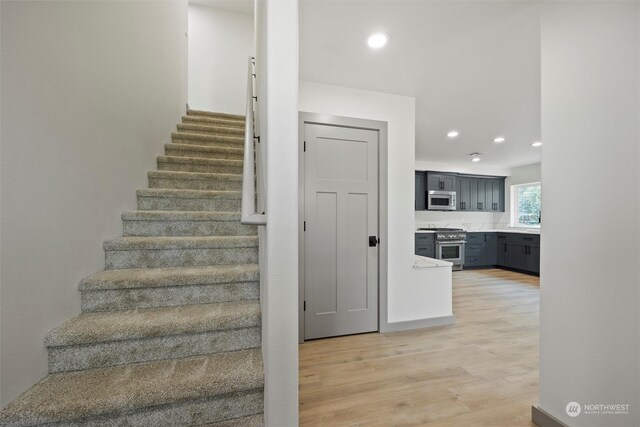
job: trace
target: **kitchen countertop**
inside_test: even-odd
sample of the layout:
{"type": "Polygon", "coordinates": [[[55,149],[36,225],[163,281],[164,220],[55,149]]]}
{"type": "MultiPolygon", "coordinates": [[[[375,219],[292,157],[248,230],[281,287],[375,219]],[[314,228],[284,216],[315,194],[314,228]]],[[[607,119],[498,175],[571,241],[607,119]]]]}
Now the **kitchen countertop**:
{"type": "MultiPolygon", "coordinates": [[[[478,232],[481,233],[490,233],[494,232],[505,233],[530,234],[540,235],[542,231],[534,229],[488,229],[486,230],[468,230],[465,232],[470,233],[478,232]]],[[[415,233],[419,233],[432,234],[436,231],[425,230],[416,230],[415,233]]]]}
{"type": "Polygon", "coordinates": [[[436,259],[415,255],[413,268],[437,268],[446,267],[450,268],[454,265],[451,262],[442,260],[436,259]]]}

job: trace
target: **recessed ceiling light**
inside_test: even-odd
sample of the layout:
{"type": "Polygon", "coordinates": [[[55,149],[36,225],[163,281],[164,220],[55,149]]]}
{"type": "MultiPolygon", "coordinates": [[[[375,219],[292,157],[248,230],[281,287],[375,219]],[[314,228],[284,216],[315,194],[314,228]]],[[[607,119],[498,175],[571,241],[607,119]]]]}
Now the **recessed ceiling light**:
{"type": "Polygon", "coordinates": [[[505,141],[505,138],[501,136],[497,137],[494,140],[495,143],[501,143],[505,141]]]}
{"type": "Polygon", "coordinates": [[[387,43],[388,39],[388,35],[384,33],[380,32],[370,35],[367,41],[369,47],[376,49],[383,47],[387,43]]]}
{"type": "Polygon", "coordinates": [[[538,141],[535,142],[530,145],[533,147],[540,147],[542,144],[542,142],[538,141]]]}
{"type": "Polygon", "coordinates": [[[452,139],[457,137],[459,134],[459,132],[454,130],[447,133],[447,137],[452,139]]]}
{"type": "Polygon", "coordinates": [[[481,160],[480,155],[483,153],[477,152],[474,152],[469,154],[470,157],[471,155],[471,161],[474,162],[478,162],[481,160]]]}
{"type": "Polygon", "coordinates": [[[479,157],[474,157],[470,160],[473,162],[478,162],[482,159],[479,157]]]}

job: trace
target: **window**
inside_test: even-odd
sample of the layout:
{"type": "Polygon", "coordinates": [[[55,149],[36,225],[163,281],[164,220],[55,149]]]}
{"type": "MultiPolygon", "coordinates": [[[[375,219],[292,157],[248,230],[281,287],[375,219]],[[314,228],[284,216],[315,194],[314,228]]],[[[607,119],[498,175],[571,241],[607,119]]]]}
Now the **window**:
{"type": "Polygon", "coordinates": [[[511,227],[522,227],[529,228],[540,227],[541,217],[541,183],[533,183],[511,186],[511,227]]]}

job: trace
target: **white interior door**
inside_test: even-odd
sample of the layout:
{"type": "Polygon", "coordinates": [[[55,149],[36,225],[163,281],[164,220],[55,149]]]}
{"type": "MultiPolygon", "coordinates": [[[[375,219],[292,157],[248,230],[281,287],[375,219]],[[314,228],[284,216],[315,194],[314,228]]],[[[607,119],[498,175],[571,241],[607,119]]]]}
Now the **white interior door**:
{"type": "Polygon", "coordinates": [[[321,124],[305,124],[304,132],[306,149],[304,156],[305,184],[305,217],[306,229],[304,238],[305,339],[310,339],[374,331],[378,331],[378,244],[370,245],[370,236],[378,236],[378,143],[379,135],[377,131],[321,124]]]}

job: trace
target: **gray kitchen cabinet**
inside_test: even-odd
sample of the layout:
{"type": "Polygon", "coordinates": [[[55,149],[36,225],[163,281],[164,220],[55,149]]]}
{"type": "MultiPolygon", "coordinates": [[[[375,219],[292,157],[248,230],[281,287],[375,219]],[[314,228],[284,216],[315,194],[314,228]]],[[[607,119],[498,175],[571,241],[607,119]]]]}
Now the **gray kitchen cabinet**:
{"type": "Polygon", "coordinates": [[[426,173],[422,171],[415,171],[415,210],[426,210],[426,173]]]}
{"type": "Polygon", "coordinates": [[[467,242],[465,248],[465,267],[484,267],[496,265],[497,250],[496,247],[496,233],[491,232],[487,233],[483,232],[469,232],[467,235],[467,242]]]}
{"type": "Polygon", "coordinates": [[[415,254],[431,258],[435,258],[435,233],[415,233],[415,254]]]}
{"type": "Polygon", "coordinates": [[[502,267],[537,274],[540,272],[540,236],[523,233],[497,233],[497,242],[496,265],[502,267]]]}
{"type": "Polygon", "coordinates": [[[540,247],[538,246],[531,246],[529,250],[529,271],[538,274],[540,273],[540,247]]]}
{"type": "Polygon", "coordinates": [[[505,177],[485,176],[425,171],[415,171],[415,177],[416,181],[415,210],[426,210],[426,191],[455,191],[457,199],[456,204],[457,210],[475,212],[505,212],[504,200],[505,194],[505,177]]]}
{"type": "Polygon", "coordinates": [[[475,211],[471,196],[474,193],[473,188],[474,179],[467,177],[458,177],[457,204],[457,209],[463,211],[475,211]]]}
{"type": "Polygon", "coordinates": [[[497,260],[496,265],[503,267],[508,267],[508,252],[509,254],[507,239],[505,234],[497,233],[497,255],[496,253],[497,260]]]}
{"type": "Polygon", "coordinates": [[[456,174],[439,173],[435,173],[427,172],[427,191],[456,191],[456,174]]]}
{"type": "Polygon", "coordinates": [[[485,250],[484,252],[485,256],[484,260],[486,265],[493,266],[497,264],[497,233],[485,233],[485,250]]]}
{"type": "Polygon", "coordinates": [[[498,178],[486,179],[486,191],[485,193],[486,209],[484,210],[498,212],[504,212],[504,192],[505,190],[504,179],[498,178]]]}
{"type": "Polygon", "coordinates": [[[484,211],[488,210],[486,201],[487,193],[486,188],[487,180],[480,178],[475,178],[476,198],[476,211],[484,211]]]}

